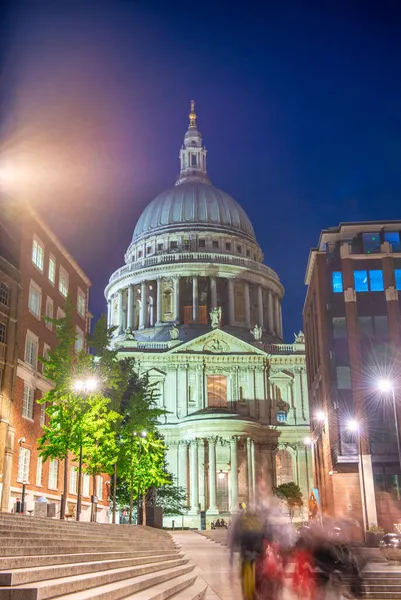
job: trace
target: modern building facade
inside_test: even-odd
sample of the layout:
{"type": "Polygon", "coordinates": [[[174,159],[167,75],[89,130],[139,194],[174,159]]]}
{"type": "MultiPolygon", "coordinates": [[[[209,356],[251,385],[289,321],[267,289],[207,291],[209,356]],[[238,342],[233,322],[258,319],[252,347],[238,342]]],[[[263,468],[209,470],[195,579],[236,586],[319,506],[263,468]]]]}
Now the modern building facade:
{"type": "Polygon", "coordinates": [[[367,526],[378,523],[392,531],[400,494],[401,474],[397,445],[393,393],[397,411],[400,380],[400,325],[399,292],[401,288],[401,222],[347,223],[322,231],[317,248],[311,250],[305,280],[308,287],[304,309],[304,322],[308,376],[308,390],[311,413],[315,481],[320,493],[323,511],[336,516],[348,516],[358,519],[367,526]],[[381,383],[385,378],[388,390],[383,392],[381,383]]]}
{"type": "MultiPolygon", "coordinates": [[[[34,509],[34,500],[43,497],[59,506],[63,489],[64,463],[56,460],[43,462],[37,451],[37,440],[42,434],[42,428],[46,421],[45,405],[36,403],[50,388],[50,382],[44,377],[40,360],[56,343],[55,327],[44,318],[63,318],[66,299],[69,294],[75,306],[76,344],[77,351],[85,347],[86,334],[89,330],[90,320],[88,309],[89,279],[51,230],[33,209],[24,206],[14,224],[19,236],[19,255],[18,285],[11,288],[9,279],[2,281],[9,289],[7,309],[12,326],[7,324],[7,339],[10,354],[13,346],[16,359],[14,366],[14,379],[10,387],[12,396],[10,421],[11,425],[6,452],[7,461],[11,462],[11,471],[3,470],[2,510],[15,510],[17,498],[21,499],[23,486],[26,492],[25,498],[27,510],[34,509]],[[16,336],[12,337],[16,327],[16,336]]],[[[98,521],[108,522],[108,490],[105,477],[99,475],[96,493],[99,499],[98,521]]],[[[72,513],[77,500],[77,464],[70,460],[68,479],[68,512],[72,513]]],[[[83,495],[81,520],[89,520],[93,484],[91,476],[83,475],[83,495]]],[[[5,304],[4,298],[0,306],[5,304]]]]}
{"type": "Polygon", "coordinates": [[[199,525],[199,510],[206,510],[209,518],[236,510],[240,501],[255,499],[260,477],[267,481],[270,488],[278,482],[297,480],[306,495],[311,475],[311,464],[303,440],[309,432],[309,419],[303,334],[298,335],[293,344],[283,344],[281,305],[284,290],[277,274],[263,263],[263,256],[250,221],[241,206],[227,194],[212,185],[207,174],[206,155],[192,102],[188,128],[180,154],[180,173],[174,186],[162,193],[145,208],[135,227],[132,240],[125,255],[125,265],[112,275],[105,292],[108,308],[108,324],[116,327],[114,342],[122,355],[135,356],[139,373],[147,373],[158,389],[158,402],[169,411],[159,426],[169,446],[168,462],[177,482],[188,490],[187,524],[199,525]]]}

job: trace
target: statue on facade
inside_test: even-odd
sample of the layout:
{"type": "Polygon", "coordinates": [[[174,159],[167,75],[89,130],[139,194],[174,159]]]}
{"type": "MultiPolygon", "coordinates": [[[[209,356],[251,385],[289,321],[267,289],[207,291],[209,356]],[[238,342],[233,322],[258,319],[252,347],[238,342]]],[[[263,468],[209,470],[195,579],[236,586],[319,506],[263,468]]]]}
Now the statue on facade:
{"type": "Polygon", "coordinates": [[[213,329],[218,328],[221,326],[222,311],[221,307],[213,307],[210,313],[209,314],[211,322],[211,326],[213,329]]]}
{"type": "Polygon", "coordinates": [[[261,340],[263,331],[261,326],[257,325],[253,326],[255,327],[249,332],[253,335],[255,341],[259,341],[261,340]]]}
{"type": "Polygon", "coordinates": [[[169,331],[171,341],[172,340],[177,340],[179,336],[179,329],[175,326],[177,325],[173,325],[173,326],[169,331]]]}
{"type": "Polygon", "coordinates": [[[130,327],[127,327],[125,331],[125,340],[127,340],[134,341],[135,339],[134,333],[130,327]]]}
{"type": "Polygon", "coordinates": [[[298,334],[294,334],[294,343],[304,344],[305,342],[305,337],[304,333],[300,330],[298,334]]]}

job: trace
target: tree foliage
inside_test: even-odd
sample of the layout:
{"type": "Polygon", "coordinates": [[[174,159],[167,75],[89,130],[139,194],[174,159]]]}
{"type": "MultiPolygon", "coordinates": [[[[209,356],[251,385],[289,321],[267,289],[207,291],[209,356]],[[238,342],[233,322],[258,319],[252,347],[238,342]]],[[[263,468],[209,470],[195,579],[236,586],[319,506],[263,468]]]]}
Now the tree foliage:
{"type": "Polygon", "coordinates": [[[303,495],[299,486],[294,482],[287,482],[289,483],[284,483],[274,488],[274,493],[284,502],[288,509],[291,520],[294,514],[294,509],[297,507],[302,507],[303,503],[303,495]]]}

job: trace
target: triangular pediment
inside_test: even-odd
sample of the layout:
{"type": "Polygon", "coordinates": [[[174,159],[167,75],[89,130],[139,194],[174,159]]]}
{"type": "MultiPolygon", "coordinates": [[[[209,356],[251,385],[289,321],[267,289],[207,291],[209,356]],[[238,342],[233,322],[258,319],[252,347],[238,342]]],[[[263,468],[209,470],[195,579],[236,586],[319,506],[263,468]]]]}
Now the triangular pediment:
{"type": "Polygon", "coordinates": [[[151,378],[159,378],[164,377],[166,376],[166,372],[160,369],[156,368],[151,368],[151,369],[147,371],[147,375],[151,378]]]}
{"type": "Polygon", "coordinates": [[[268,356],[265,351],[220,329],[215,329],[211,331],[185,343],[168,351],[168,354],[194,353],[221,354],[254,354],[268,356]]]}

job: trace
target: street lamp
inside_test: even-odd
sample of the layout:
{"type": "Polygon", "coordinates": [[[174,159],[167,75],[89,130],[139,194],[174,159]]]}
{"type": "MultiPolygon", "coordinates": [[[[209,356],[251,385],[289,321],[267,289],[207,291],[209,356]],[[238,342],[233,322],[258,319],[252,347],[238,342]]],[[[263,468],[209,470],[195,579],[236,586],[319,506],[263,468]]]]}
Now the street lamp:
{"type": "Polygon", "coordinates": [[[315,419],[320,422],[323,423],[325,422],[326,416],[323,410],[318,410],[315,414],[315,419]]]}
{"type": "MultiPolygon", "coordinates": [[[[86,396],[93,392],[97,389],[98,385],[98,381],[94,378],[85,378],[87,379],[75,380],[73,384],[73,388],[75,392],[80,393],[86,396]]],[[[77,506],[76,521],[80,520],[82,496],[82,466],[83,460],[82,451],[83,453],[82,444],[82,439],[80,442],[79,460],[78,475],[77,506]]]]}
{"type": "MultiPolygon", "coordinates": [[[[137,525],[139,525],[139,521],[140,499],[140,487],[138,481],[137,500],[137,525]]],[[[131,493],[130,491],[131,497],[130,504],[129,523],[132,524],[132,489],[133,483],[132,481],[133,477],[133,473],[131,473],[131,493]]],[[[147,438],[147,431],[144,430],[140,432],[133,431],[133,437],[147,438]]],[[[138,466],[140,460],[142,445],[143,444],[139,443],[138,452],[138,466]]]]}
{"type": "Polygon", "coordinates": [[[363,461],[361,443],[361,431],[359,422],[355,419],[350,419],[347,423],[347,428],[349,432],[356,434],[357,438],[358,449],[358,453],[360,468],[361,481],[363,506],[363,515],[365,527],[364,528],[364,538],[366,542],[366,531],[369,525],[367,507],[365,478],[363,461]]]}
{"type": "Polygon", "coordinates": [[[388,379],[382,379],[378,381],[378,390],[384,393],[391,393],[393,406],[395,423],[397,444],[399,463],[401,469],[401,445],[399,433],[398,415],[397,410],[395,394],[395,389],[392,381],[388,379]]]}

